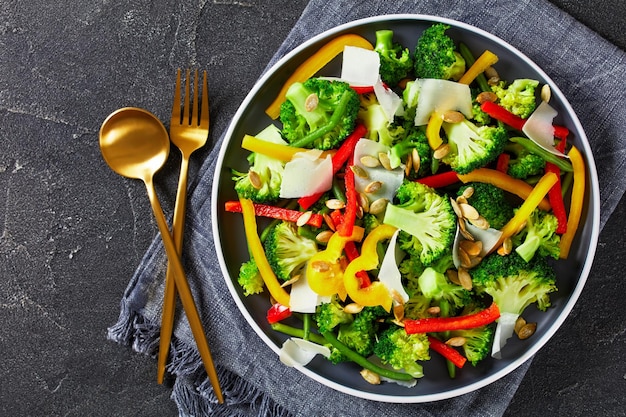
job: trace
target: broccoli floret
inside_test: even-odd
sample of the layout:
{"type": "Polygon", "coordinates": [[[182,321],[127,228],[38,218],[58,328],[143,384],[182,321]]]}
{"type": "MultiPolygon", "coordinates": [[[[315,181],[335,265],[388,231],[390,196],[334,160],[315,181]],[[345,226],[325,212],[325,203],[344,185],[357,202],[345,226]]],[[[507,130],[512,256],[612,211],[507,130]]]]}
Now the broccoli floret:
{"type": "Polygon", "coordinates": [[[423,318],[432,317],[428,310],[431,306],[431,299],[425,296],[418,291],[417,293],[411,294],[408,300],[404,305],[404,317],[411,319],[419,319],[423,318]]]}
{"type": "Polygon", "coordinates": [[[471,301],[471,296],[470,292],[459,285],[451,283],[443,273],[439,272],[428,266],[418,279],[419,287],[423,295],[436,301],[444,300],[457,310],[462,308],[471,301]]]}
{"type": "Polygon", "coordinates": [[[374,353],[381,359],[382,363],[391,365],[395,370],[403,370],[407,373],[416,378],[423,378],[423,368],[417,361],[430,360],[429,349],[429,342],[426,334],[421,333],[417,333],[409,335],[403,328],[393,326],[379,334],[379,339],[374,348],[374,353]]]}
{"type": "Polygon", "coordinates": [[[488,255],[474,268],[470,272],[472,278],[474,291],[479,295],[489,295],[500,310],[500,316],[497,322],[492,349],[492,356],[498,358],[502,357],[502,347],[506,344],[506,340],[513,335],[516,321],[525,309],[533,303],[539,310],[544,311],[551,305],[550,294],[557,290],[556,283],[556,273],[545,257],[536,256],[528,263],[514,251],[508,255],[502,256],[496,253],[488,255]]]}
{"type": "Polygon", "coordinates": [[[404,124],[406,134],[404,138],[392,146],[389,155],[392,168],[399,166],[405,159],[415,148],[419,156],[419,168],[417,172],[410,170],[409,179],[415,179],[423,177],[429,174],[431,170],[431,166],[433,151],[429,144],[424,130],[415,126],[412,121],[404,124]]]}
{"type": "MultiPolygon", "coordinates": [[[[250,199],[255,202],[260,203],[271,203],[275,202],[279,199],[280,191],[284,169],[284,163],[277,159],[258,153],[251,153],[247,158],[250,166],[248,172],[241,172],[234,169],[231,170],[232,178],[235,182],[235,190],[241,197],[250,199]]],[[[269,125],[255,136],[258,138],[272,143],[283,144],[287,144],[282,138],[279,129],[273,125],[269,125]]]]}
{"type": "Polygon", "coordinates": [[[256,294],[263,292],[264,286],[264,282],[259,272],[258,267],[254,259],[248,261],[243,263],[240,268],[238,278],[238,283],[242,288],[245,296],[256,294]]]}
{"type": "MultiPolygon", "coordinates": [[[[495,328],[491,324],[474,328],[452,331],[450,333],[450,337],[462,337],[466,340],[462,347],[465,356],[470,363],[475,366],[489,355],[491,350],[494,337],[495,328]]],[[[475,313],[480,310],[471,306],[465,309],[464,309],[461,315],[467,315],[475,313]]]]}
{"type": "Polygon", "coordinates": [[[348,347],[361,355],[366,357],[372,354],[376,341],[376,337],[379,327],[379,319],[390,316],[380,305],[375,307],[364,307],[361,312],[354,314],[354,318],[352,322],[348,323],[340,324],[337,339],[348,347]]]}
{"type": "Polygon", "coordinates": [[[499,82],[491,87],[492,91],[495,93],[499,100],[500,105],[514,114],[522,118],[528,118],[536,108],[536,102],[535,91],[539,83],[537,80],[527,79],[517,79],[509,84],[504,81],[499,82]]]}
{"type": "Polygon", "coordinates": [[[470,187],[474,190],[471,196],[467,199],[468,203],[476,209],[480,215],[486,219],[492,229],[502,229],[514,215],[514,208],[508,199],[505,191],[489,183],[483,183],[473,182],[461,186],[458,191],[459,196],[463,194],[466,189],[470,187]]]}
{"type": "Polygon", "coordinates": [[[405,87],[402,93],[402,98],[404,109],[404,113],[403,118],[407,121],[414,123],[415,116],[420,92],[421,90],[421,83],[414,80],[407,82],[405,87]]]}
{"type": "Polygon", "coordinates": [[[365,230],[365,232],[366,236],[368,234],[378,226],[382,223],[380,222],[379,218],[375,215],[370,213],[366,213],[363,217],[363,226],[365,230]]]}
{"type": "Polygon", "coordinates": [[[403,126],[389,122],[385,114],[381,105],[375,101],[361,106],[358,114],[359,118],[363,123],[367,130],[366,138],[380,143],[386,146],[391,147],[396,142],[403,139],[407,134],[403,126]]]}
{"type": "Polygon", "coordinates": [[[432,264],[444,256],[448,248],[452,245],[456,229],[456,216],[448,198],[440,195],[433,189],[417,182],[405,180],[396,193],[395,204],[388,204],[385,213],[383,223],[391,225],[401,229],[398,238],[398,244],[410,257],[416,257],[425,265],[432,264]]]}
{"type": "Polygon", "coordinates": [[[560,237],[556,232],[558,221],[555,215],[536,208],[527,219],[525,228],[512,239],[515,247],[515,251],[527,262],[534,257],[536,253],[541,256],[558,259],[560,254],[560,237]]]}
{"type": "Polygon", "coordinates": [[[297,82],[291,85],[286,94],[286,100],[281,106],[279,118],[283,125],[282,135],[293,146],[326,150],[336,148],[354,129],[359,109],[359,96],[347,83],[339,81],[331,81],[319,78],[310,78],[303,83],[297,82]]]}
{"type": "Polygon", "coordinates": [[[491,117],[487,113],[483,111],[480,104],[476,102],[472,102],[472,120],[479,126],[487,125],[491,123],[491,117]]]}
{"type": "Polygon", "coordinates": [[[414,54],[415,66],[415,76],[418,78],[424,78],[449,79],[458,80],[465,72],[466,66],[465,61],[456,48],[455,42],[445,33],[451,26],[439,23],[431,26],[424,31],[418,39],[414,54]]]}
{"type": "Polygon", "coordinates": [[[398,43],[393,41],[393,30],[379,30],[375,32],[376,37],[376,41],[374,50],[380,55],[380,68],[379,72],[382,80],[390,87],[395,87],[400,81],[408,76],[413,68],[413,61],[409,49],[404,47],[398,43]]]}
{"type": "Polygon", "coordinates": [[[447,164],[455,171],[460,174],[466,174],[474,170],[485,166],[497,158],[499,154],[503,151],[508,139],[507,132],[505,128],[501,126],[478,126],[466,119],[458,123],[444,123],[443,127],[446,134],[450,150],[448,154],[442,158],[442,161],[447,164]]]}
{"type": "Polygon", "coordinates": [[[556,291],[556,274],[554,270],[544,257],[535,257],[528,263],[514,251],[510,254],[505,256],[494,253],[487,256],[474,268],[470,272],[475,289],[479,293],[485,293],[491,296],[502,312],[519,315],[531,304],[535,303],[539,310],[544,311],[551,305],[549,294],[556,291]]]}
{"type": "Polygon", "coordinates": [[[514,178],[521,179],[526,179],[531,176],[540,175],[544,172],[545,168],[546,162],[541,156],[534,154],[530,152],[520,144],[509,142],[503,150],[511,156],[508,163],[507,174],[514,178]]]}
{"type": "Polygon", "coordinates": [[[290,222],[282,221],[271,228],[264,243],[267,259],[274,272],[279,279],[286,281],[301,272],[307,261],[318,252],[317,243],[313,240],[298,234],[295,224],[290,222]]]}
{"type": "Polygon", "coordinates": [[[337,297],[333,297],[329,303],[323,303],[316,307],[316,311],[314,317],[316,321],[318,329],[322,333],[333,330],[337,326],[341,324],[350,323],[353,321],[353,315],[344,311],[344,307],[338,301],[337,297]]]}
{"type": "Polygon", "coordinates": [[[421,294],[419,289],[418,278],[423,273],[426,268],[418,256],[407,256],[399,263],[398,268],[404,283],[405,289],[410,296],[414,294],[421,294]]]}

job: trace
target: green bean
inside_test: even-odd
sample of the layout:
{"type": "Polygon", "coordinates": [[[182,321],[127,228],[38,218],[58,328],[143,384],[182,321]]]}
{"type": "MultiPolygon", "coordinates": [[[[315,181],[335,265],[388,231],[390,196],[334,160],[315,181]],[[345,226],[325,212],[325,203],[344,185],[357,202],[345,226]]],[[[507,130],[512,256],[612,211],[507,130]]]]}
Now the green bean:
{"type": "Polygon", "coordinates": [[[543,148],[529,138],[521,137],[514,137],[509,139],[511,142],[518,143],[528,151],[541,157],[547,162],[553,163],[555,165],[562,171],[569,172],[573,172],[573,168],[569,160],[560,157],[554,154],[543,148]]]}

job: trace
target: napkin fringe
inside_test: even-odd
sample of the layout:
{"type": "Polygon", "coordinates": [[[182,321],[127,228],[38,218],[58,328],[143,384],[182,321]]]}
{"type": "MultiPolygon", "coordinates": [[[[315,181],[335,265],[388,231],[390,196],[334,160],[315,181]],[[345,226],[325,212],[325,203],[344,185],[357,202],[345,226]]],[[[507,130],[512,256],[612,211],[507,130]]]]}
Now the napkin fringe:
{"type": "MultiPolygon", "coordinates": [[[[275,402],[266,394],[251,383],[226,369],[217,366],[218,376],[225,400],[225,404],[219,404],[206,374],[200,357],[196,348],[173,336],[170,348],[170,359],[167,369],[169,373],[176,376],[172,391],[171,398],[177,405],[181,417],[198,417],[210,415],[214,417],[248,417],[254,415],[266,417],[292,417],[290,413],[275,402]]],[[[144,316],[129,307],[125,298],[121,304],[120,314],[116,324],[108,328],[108,339],[124,345],[131,345],[134,351],[154,357],[158,354],[160,326],[147,320],[144,316]]]]}

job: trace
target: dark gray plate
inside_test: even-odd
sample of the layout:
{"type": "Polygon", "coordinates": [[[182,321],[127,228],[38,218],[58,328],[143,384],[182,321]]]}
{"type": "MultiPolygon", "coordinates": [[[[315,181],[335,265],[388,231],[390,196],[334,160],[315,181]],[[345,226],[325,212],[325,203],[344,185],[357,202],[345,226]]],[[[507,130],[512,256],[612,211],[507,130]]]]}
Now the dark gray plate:
{"type": "MultiPolygon", "coordinates": [[[[570,139],[587,158],[587,187],[585,205],[580,228],[568,260],[558,262],[558,292],[552,296],[552,306],[545,314],[528,307],[523,316],[528,320],[538,322],[538,331],[529,340],[521,341],[511,338],[504,349],[502,360],[487,359],[474,369],[470,364],[457,372],[457,378],[452,380],[448,377],[444,362],[436,353],[424,366],[425,375],[415,387],[409,389],[392,383],[371,386],[359,376],[360,368],[353,364],[334,365],[322,358],[316,358],[308,366],[298,368],[306,375],[326,385],[345,393],[378,401],[395,402],[425,402],[446,399],[478,389],[508,374],[535,354],[556,332],[571,310],[582,290],[590,270],[596,248],[599,231],[599,191],[596,171],[588,141],[578,119],[562,93],[543,71],[523,54],[495,36],[465,24],[433,16],[415,15],[390,15],[370,18],[353,22],[337,27],[311,39],[284,57],[263,76],[248,95],[234,117],[223,142],[216,168],[212,198],[213,208],[212,224],[221,268],[230,291],[246,320],[271,349],[278,352],[286,336],[272,331],[264,317],[269,306],[267,295],[244,297],[236,281],[240,264],[249,259],[241,216],[224,213],[224,201],[236,199],[229,168],[247,169],[246,157],[248,153],[239,147],[244,134],[256,134],[273,121],[264,112],[286,79],[299,64],[330,39],[344,33],[357,33],[374,42],[376,29],[392,29],[398,41],[412,49],[420,33],[427,27],[437,22],[447,23],[452,27],[447,33],[456,40],[464,42],[477,56],[487,48],[500,57],[496,67],[503,79],[533,78],[550,85],[553,94],[550,104],[560,112],[555,123],[565,125],[571,132],[570,139]]],[[[322,75],[339,75],[340,60],[336,59],[323,69],[322,75]]]]}

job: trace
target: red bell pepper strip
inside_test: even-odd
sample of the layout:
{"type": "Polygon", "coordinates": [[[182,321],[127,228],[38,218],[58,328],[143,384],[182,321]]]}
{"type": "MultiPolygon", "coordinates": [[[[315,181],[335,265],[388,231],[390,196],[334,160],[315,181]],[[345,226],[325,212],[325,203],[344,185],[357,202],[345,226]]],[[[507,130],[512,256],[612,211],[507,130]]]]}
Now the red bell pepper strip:
{"type": "MultiPolygon", "coordinates": [[[[296,222],[304,213],[300,211],[273,206],[264,204],[254,203],[255,216],[266,217],[288,221],[292,222],[296,222]]],[[[225,204],[225,210],[228,212],[239,213],[243,212],[239,201],[227,201],[225,204]]],[[[307,223],[309,225],[320,228],[323,221],[323,216],[317,213],[313,213],[307,223]]]]}
{"type": "Polygon", "coordinates": [[[346,190],[346,204],[342,222],[336,227],[339,234],[344,237],[352,235],[352,232],[356,218],[358,207],[358,194],[355,185],[355,174],[351,168],[352,164],[350,162],[345,171],[344,179],[346,190]]]}
{"type": "Polygon", "coordinates": [[[267,313],[266,317],[268,322],[272,324],[279,322],[291,316],[291,310],[287,307],[279,303],[274,303],[270,308],[267,313]]]}
{"type": "Polygon", "coordinates": [[[459,180],[457,173],[453,171],[448,171],[436,174],[418,179],[417,182],[428,186],[432,188],[439,188],[448,186],[457,183],[459,180]]]}
{"type": "MultiPolygon", "coordinates": [[[[545,168],[546,172],[553,172],[557,177],[557,181],[548,193],[548,197],[552,210],[553,215],[557,218],[557,224],[556,233],[561,235],[567,232],[567,215],[562,194],[562,189],[560,176],[561,174],[559,167],[552,163],[546,161],[546,166],[545,168]]],[[[562,139],[555,147],[557,150],[563,153],[565,150],[566,140],[562,139]]]]}
{"type": "MultiPolygon", "coordinates": [[[[357,142],[367,133],[367,129],[363,124],[359,123],[351,134],[346,138],[332,158],[333,175],[335,175],[344,165],[353,154],[357,142]]],[[[310,196],[302,197],[297,200],[302,209],[306,210],[318,201],[323,194],[324,193],[317,193],[310,196]]]]}
{"type": "Polygon", "coordinates": [[[476,313],[464,316],[446,317],[438,317],[419,319],[407,319],[404,321],[406,334],[423,333],[430,333],[468,329],[478,327],[491,323],[500,317],[500,310],[496,304],[492,302],[491,306],[476,313]]]}
{"type": "Polygon", "coordinates": [[[463,356],[455,349],[436,338],[428,335],[428,339],[430,344],[430,348],[440,354],[445,358],[454,364],[457,368],[462,368],[468,359],[463,356]]]}
{"type": "Polygon", "coordinates": [[[496,164],[496,170],[497,170],[506,174],[508,171],[508,167],[510,159],[510,155],[508,153],[504,152],[498,156],[498,158],[496,164]]]}
{"type": "Polygon", "coordinates": [[[522,118],[512,113],[496,103],[494,102],[486,101],[481,104],[481,109],[490,116],[508,125],[517,130],[521,131],[525,123],[525,119],[522,118]]]}
{"type": "MultiPolygon", "coordinates": [[[[486,101],[481,104],[481,109],[490,116],[508,125],[517,130],[521,131],[526,121],[526,120],[512,113],[503,107],[493,102],[486,101]]],[[[556,125],[558,126],[553,126],[554,130],[554,136],[558,138],[563,139],[567,137],[570,131],[566,127],[556,125]]]]}
{"type": "Polygon", "coordinates": [[[343,220],[343,215],[341,211],[337,209],[335,210],[333,210],[330,214],[330,218],[332,221],[336,229],[338,226],[343,220]]]}
{"type": "MultiPolygon", "coordinates": [[[[358,250],[354,241],[348,241],[344,247],[344,251],[348,260],[351,261],[357,258],[359,254],[358,250]]],[[[371,284],[371,280],[367,271],[362,270],[356,273],[357,278],[361,281],[361,287],[363,288],[368,286],[371,284]]]]}
{"type": "MultiPolygon", "coordinates": [[[[374,86],[372,85],[370,86],[350,86],[354,91],[361,95],[363,94],[367,94],[374,93],[374,86]]],[[[390,88],[384,83],[383,82],[383,86],[386,90],[390,88]]]]}

